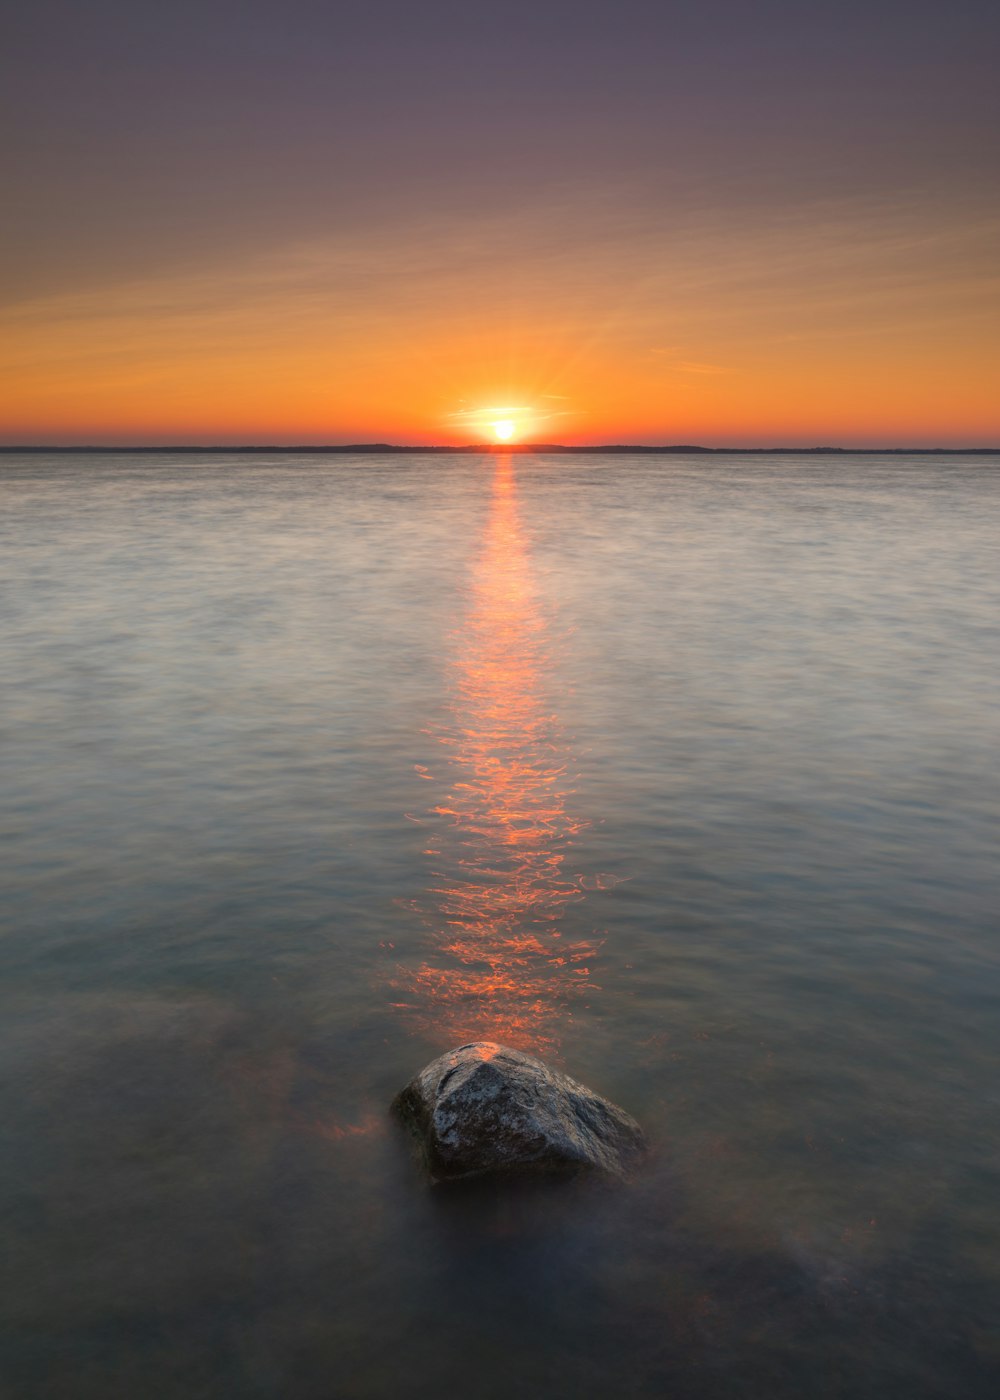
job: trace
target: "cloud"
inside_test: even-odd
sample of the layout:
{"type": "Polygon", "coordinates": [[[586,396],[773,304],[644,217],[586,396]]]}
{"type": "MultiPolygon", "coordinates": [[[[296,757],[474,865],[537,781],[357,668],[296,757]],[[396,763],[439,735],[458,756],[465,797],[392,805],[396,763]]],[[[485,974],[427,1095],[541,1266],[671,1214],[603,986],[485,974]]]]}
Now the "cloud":
{"type": "Polygon", "coordinates": [[[536,424],[569,413],[591,421],[605,409],[623,419],[663,412],[664,370],[671,378],[670,394],[696,391],[729,402],[753,392],[753,404],[785,404],[788,378],[812,372],[818,384],[856,368],[863,341],[880,382],[915,394],[910,367],[920,346],[959,345],[948,361],[978,383],[988,359],[998,289],[994,255],[1000,220],[972,207],[937,207],[920,198],[807,203],[791,208],[747,211],[737,227],[725,209],[664,211],[650,195],[615,199],[566,190],[549,204],[492,215],[448,216],[275,246],[224,264],[216,261],[11,305],[0,315],[1,431],[8,425],[52,422],[56,405],[66,422],[153,421],[260,420],[374,425],[390,411],[419,424],[470,421],[485,413],[524,413],[536,424]]]}

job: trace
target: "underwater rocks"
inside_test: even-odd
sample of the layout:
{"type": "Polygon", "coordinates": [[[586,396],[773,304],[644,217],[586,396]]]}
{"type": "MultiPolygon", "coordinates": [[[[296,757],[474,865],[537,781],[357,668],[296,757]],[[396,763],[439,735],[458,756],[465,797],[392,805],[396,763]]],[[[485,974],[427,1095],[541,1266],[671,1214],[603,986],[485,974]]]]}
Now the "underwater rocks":
{"type": "Polygon", "coordinates": [[[494,1175],[573,1174],[584,1171],[622,1178],[646,1148],[644,1133],[637,1122],[614,1104],[527,1054],[490,1042],[476,1042],[451,1050],[425,1067],[394,1100],[391,1108],[417,1135],[431,1179],[443,1181],[494,1175]]]}

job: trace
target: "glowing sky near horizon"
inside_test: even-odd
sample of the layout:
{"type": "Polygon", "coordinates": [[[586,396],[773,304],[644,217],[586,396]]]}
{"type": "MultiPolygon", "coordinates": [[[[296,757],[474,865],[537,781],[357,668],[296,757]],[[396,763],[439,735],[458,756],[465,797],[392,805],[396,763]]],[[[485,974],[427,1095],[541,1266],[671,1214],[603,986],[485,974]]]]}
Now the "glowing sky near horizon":
{"type": "Polygon", "coordinates": [[[0,317],[0,442],[457,442],[495,437],[491,423],[512,421],[517,440],[957,445],[1000,444],[999,99],[1000,12],[994,4],[921,0],[803,4],[801,0],[638,0],[509,4],[220,0],[208,5],[37,0],[8,14],[3,37],[6,212],[0,317]]]}

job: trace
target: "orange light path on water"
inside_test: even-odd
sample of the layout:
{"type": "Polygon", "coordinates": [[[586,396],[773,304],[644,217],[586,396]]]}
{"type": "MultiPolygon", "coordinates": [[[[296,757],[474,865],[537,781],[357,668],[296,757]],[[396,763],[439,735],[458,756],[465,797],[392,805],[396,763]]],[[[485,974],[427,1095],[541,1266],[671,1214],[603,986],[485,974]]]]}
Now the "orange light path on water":
{"type": "Polygon", "coordinates": [[[545,695],[551,644],[519,516],[514,468],[508,456],[496,462],[490,513],[474,574],[467,617],[454,642],[452,721],[438,736],[446,754],[450,780],[444,798],[430,809],[440,834],[426,853],[435,863],[435,883],[423,913],[433,930],[433,955],[405,978],[421,1028],[449,1043],[484,1037],[522,1048],[542,1048],[555,1042],[559,1020],[571,1014],[571,1000],[592,988],[589,963],[595,951],[594,941],[568,941],[558,926],[568,905],[584,898],[580,883],[566,869],[567,852],[584,823],[569,813],[570,757],[545,695]]]}

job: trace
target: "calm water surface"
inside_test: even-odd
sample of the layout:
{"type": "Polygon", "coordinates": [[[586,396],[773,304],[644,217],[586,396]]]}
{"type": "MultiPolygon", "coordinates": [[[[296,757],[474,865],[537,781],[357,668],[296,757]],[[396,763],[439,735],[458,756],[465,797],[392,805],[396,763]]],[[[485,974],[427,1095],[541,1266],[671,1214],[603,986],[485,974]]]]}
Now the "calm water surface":
{"type": "Polygon", "coordinates": [[[5,777],[0,794],[5,859],[2,958],[4,1368],[11,1397],[327,1400],[661,1397],[993,1398],[1000,1386],[1000,558],[1000,467],[989,457],[264,457],[167,455],[0,458],[5,615],[0,652],[5,777]],[[534,1048],[640,1116],[656,1144],[647,1169],[630,1189],[427,1190],[385,1108],[393,1093],[432,1055],[473,1035],[534,1048]]]}

